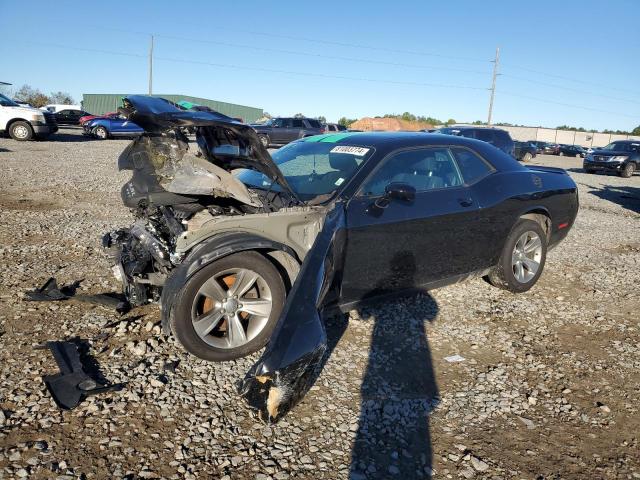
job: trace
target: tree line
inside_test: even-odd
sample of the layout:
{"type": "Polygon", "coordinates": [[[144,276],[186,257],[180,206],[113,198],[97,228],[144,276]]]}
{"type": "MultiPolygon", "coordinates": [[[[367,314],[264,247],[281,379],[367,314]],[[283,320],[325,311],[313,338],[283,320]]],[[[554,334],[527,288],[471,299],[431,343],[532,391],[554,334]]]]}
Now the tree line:
{"type": "Polygon", "coordinates": [[[51,94],[47,95],[37,89],[25,84],[16,91],[13,95],[14,100],[23,103],[27,103],[34,107],[39,108],[49,104],[63,104],[67,105],[75,104],[75,101],[69,93],[60,91],[56,92],[51,92],[51,94]]]}

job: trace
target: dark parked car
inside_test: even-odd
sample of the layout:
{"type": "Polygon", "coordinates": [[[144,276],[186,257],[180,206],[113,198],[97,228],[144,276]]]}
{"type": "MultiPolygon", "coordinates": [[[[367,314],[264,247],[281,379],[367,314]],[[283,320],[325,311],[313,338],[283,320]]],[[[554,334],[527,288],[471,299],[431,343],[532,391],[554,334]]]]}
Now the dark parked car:
{"type": "Polygon", "coordinates": [[[57,124],[62,125],[80,125],[80,118],[91,114],[80,110],[72,109],[65,109],[59,111],[54,114],[57,124]]]}
{"type": "Polygon", "coordinates": [[[494,286],[516,293],[530,290],[544,269],[547,251],[566,237],[578,212],[578,197],[576,185],[563,169],[524,165],[487,143],[457,136],[419,133],[345,133],[303,138],[270,155],[253,128],[216,113],[182,111],[160,98],[132,95],[124,100],[126,116],[146,131],[126,148],[118,160],[119,170],[132,170],[132,177],[120,191],[125,205],[136,211],[133,226],[111,232],[102,239],[114,262],[113,270],[123,285],[123,291],[132,306],[160,303],[163,329],[173,333],[186,350],[201,358],[214,361],[230,360],[253,353],[268,343],[267,349],[245,378],[241,390],[244,397],[268,419],[277,419],[309,389],[328,345],[321,313],[335,308],[346,310],[372,299],[451,284],[473,275],[486,276],[494,286]],[[191,143],[182,130],[196,126],[196,141],[191,143]]]}
{"type": "Polygon", "coordinates": [[[557,155],[559,152],[559,145],[554,143],[547,142],[541,141],[531,141],[532,144],[536,145],[537,149],[537,153],[540,154],[557,155]]]}
{"type": "Polygon", "coordinates": [[[491,144],[515,158],[515,148],[514,143],[510,135],[507,131],[501,129],[480,127],[454,126],[456,127],[446,127],[435,130],[434,133],[438,133],[461,136],[480,140],[491,144]]]}
{"type": "Polygon", "coordinates": [[[272,118],[264,124],[257,124],[251,125],[258,134],[260,140],[264,146],[280,146],[301,138],[326,133],[323,126],[317,119],[290,117],[292,118],[272,118]]]}
{"type": "Polygon", "coordinates": [[[340,132],[347,131],[347,127],[346,126],[334,123],[328,123],[323,125],[324,128],[326,133],[335,132],[340,132]]]}
{"type": "Polygon", "coordinates": [[[141,135],[144,132],[142,128],[130,120],[121,115],[116,116],[102,117],[95,118],[83,123],[83,134],[95,137],[102,140],[112,137],[128,137],[141,135]]]}
{"type": "Polygon", "coordinates": [[[586,155],[583,162],[583,168],[588,173],[595,173],[596,171],[613,172],[625,178],[631,177],[640,167],[640,141],[629,140],[623,141],[615,141],[604,147],[586,155]]]}
{"type": "Polygon", "coordinates": [[[577,145],[568,145],[560,144],[559,149],[558,155],[563,156],[584,157],[587,155],[587,151],[581,146],[577,145]]]}
{"type": "Polygon", "coordinates": [[[529,142],[514,141],[515,151],[515,157],[518,161],[527,162],[536,157],[537,151],[536,146],[529,142]]]}

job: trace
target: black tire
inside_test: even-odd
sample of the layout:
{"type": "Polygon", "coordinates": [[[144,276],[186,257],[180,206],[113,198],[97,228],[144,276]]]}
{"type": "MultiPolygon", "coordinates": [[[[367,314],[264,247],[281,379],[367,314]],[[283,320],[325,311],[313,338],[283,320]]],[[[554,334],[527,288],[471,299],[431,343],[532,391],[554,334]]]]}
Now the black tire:
{"type": "Polygon", "coordinates": [[[498,263],[491,271],[487,277],[488,281],[494,286],[515,293],[522,293],[527,291],[533,287],[542,273],[546,261],[547,245],[547,238],[543,229],[540,224],[532,220],[524,219],[520,219],[513,228],[506,241],[498,263]],[[512,255],[518,239],[527,232],[535,232],[541,240],[541,256],[538,269],[534,276],[525,283],[518,281],[514,273],[514,268],[512,264],[512,255]]]}
{"type": "Polygon", "coordinates": [[[562,151],[557,154],[560,156],[564,156],[564,151],[563,153],[562,151]]]}
{"type": "Polygon", "coordinates": [[[531,153],[527,152],[526,152],[522,159],[523,164],[524,163],[528,163],[527,162],[531,161],[532,157],[531,153]]]}
{"type": "Polygon", "coordinates": [[[588,174],[595,174],[596,172],[596,170],[592,169],[585,169],[585,172],[588,174]]]}
{"type": "Polygon", "coordinates": [[[258,136],[262,144],[265,148],[268,148],[270,144],[270,140],[268,135],[260,134],[258,136]]]}
{"type": "Polygon", "coordinates": [[[93,129],[92,134],[97,138],[102,140],[110,138],[109,137],[109,133],[107,129],[102,126],[98,126],[93,129]]]}
{"type": "Polygon", "coordinates": [[[180,344],[190,353],[202,359],[210,361],[227,361],[246,356],[257,351],[266,345],[269,340],[284,306],[286,295],[283,279],[274,265],[262,255],[253,251],[247,251],[230,255],[207,265],[190,278],[178,294],[173,309],[173,314],[171,320],[171,329],[180,344]],[[266,324],[257,336],[246,343],[236,348],[218,348],[208,344],[196,333],[192,321],[192,308],[199,290],[205,282],[219,273],[232,268],[242,268],[251,270],[261,276],[267,283],[271,292],[272,308],[266,324]]]}
{"type": "Polygon", "coordinates": [[[628,178],[632,177],[635,171],[635,164],[630,162],[628,162],[619,173],[620,176],[624,178],[628,178]]]}
{"type": "Polygon", "coordinates": [[[34,135],[33,129],[29,123],[25,121],[17,121],[12,123],[9,129],[9,134],[11,138],[17,141],[27,141],[32,139],[34,135]]]}

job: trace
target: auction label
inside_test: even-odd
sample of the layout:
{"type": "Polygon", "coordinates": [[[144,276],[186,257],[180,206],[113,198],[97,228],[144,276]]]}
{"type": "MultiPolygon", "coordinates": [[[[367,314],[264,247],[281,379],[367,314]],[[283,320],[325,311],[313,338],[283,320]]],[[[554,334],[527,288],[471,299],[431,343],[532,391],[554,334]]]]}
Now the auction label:
{"type": "Polygon", "coordinates": [[[358,156],[363,156],[367,154],[370,149],[369,148],[352,146],[336,146],[331,149],[330,153],[341,153],[350,154],[358,156]]]}

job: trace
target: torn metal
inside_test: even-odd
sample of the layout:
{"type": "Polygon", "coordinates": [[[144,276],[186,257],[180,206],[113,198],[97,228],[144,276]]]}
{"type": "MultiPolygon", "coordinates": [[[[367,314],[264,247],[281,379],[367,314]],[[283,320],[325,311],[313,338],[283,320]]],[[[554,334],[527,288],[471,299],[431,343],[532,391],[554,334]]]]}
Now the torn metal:
{"type": "Polygon", "coordinates": [[[53,341],[46,343],[43,348],[47,348],[51,351],[60,371],[58,374],[43,377],[43,381],[54,400],[59,407],[66,410],[75,408],[87,396],[121,389],[124,385],[120,384],[111,385],[102,383],[85,372],[77,342],[67,341],[53,341]]]}
{"type": "Polygon", "coordinates": [[[251,408],[256,409],[264,422],[275,422],[300,401],[312,386],[320,371],[327,346],[327,338],[321,312],[330,290],[340,275],[345,241],[344,204],[338,201],[327,215],[322,229],[304,261],[275,330],[263,355],[247,374],[239,387],[239,391],[251,408]]]}

